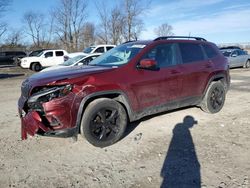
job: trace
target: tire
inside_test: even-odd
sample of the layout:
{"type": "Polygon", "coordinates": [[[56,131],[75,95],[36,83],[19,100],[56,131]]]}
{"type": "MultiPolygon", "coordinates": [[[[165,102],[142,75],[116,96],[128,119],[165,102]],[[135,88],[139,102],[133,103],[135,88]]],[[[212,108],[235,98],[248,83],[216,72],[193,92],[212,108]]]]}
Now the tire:
{"type": "Polygon", "coordinates": [[[119,140],[123,135],[125,131],[127,124],[127,114],[123,106],[119,103],[114,100],[106,98],[101,98],[93,101],[89,104],[83,114],[81,125],[81,133],[86,139],[90,143],[95,146],[100,147],[105,147],[113,144],[119,140]]]}
{"type": "Polygon", "coordinates": [[[249,68],[250,66],[250,60],[247,60],[247,61],[244,65],[243,67],[245,68],[249,68]]]}
{"type": "Polygon", "coordinates": [[[220,111],[224,105],[225,99],[226,95],[225,97],[226,92],[224,87],[222,83],[223,82],[218,81],[216,82],[212,82],[209,86],[206,93],[200,106],[202,110],[208,113],[212,113],[210,114],[216,113],[220,111]]]}
{"type": "Polygon", "coordinates": [[[42,68],[40,64],[41,63],[35,62],[37,63],[33,63],[31,66],[31,70],[32,70],[36,72],[40,71],[42,68]]]}

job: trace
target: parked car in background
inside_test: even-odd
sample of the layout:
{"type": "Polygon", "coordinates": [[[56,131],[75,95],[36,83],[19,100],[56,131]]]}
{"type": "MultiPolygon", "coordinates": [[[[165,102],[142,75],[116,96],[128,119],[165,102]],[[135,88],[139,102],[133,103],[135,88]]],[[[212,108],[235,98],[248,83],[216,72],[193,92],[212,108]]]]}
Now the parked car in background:
{"type": "Polygon", "coordinates": [[[28,55],[28,57],[32,57],[37,56],[42,52],[46,50],[52,50],[50,49],[38,49],[40,50],[35,50],[31,51],[28,55]]]}
{"type": "Polygon", "coordinates": [[[101,55],[99,52],[99,54],[97,53],[93,53],[95,54],[90,54],[86,56],[87,55],[79,55],[71,58],[66,61],[65,61],[61,64],[54,66],[43,69],[41,72],[49,71],[63,68],[71,66],[74,66],[87,65],[93,60],[97,57],[101,55]]]}
{"type": "Polygon", "coordinates": [[[13,65],[16,59],[18,58],[22,58],[27,56],[27,54],[25,52],[21,51],[2,51],[4,52],[0,52],[0,64],[11,65],[13,65]]]}
{"type": "Polygon", "coordinates": [[[64,62],[64,55],[69,54],[64,50],[59,49],[57,50],[45,50],[41,52],[37,56],[29,57],[22,58],[20,66],[23,68],[28,68],[34,71],[39,71],[43,68],[53,66],[60,64],[64,62]]]}
{"type": "MultiPolygon", "coordinates": [[[[28,57],[33,57],[38,56],[41,52],[45,50],[50,50],[48,49],[38,49],[40,50],[35,50],[30,52],[28,55],[28,57]]],[[[21,59],[24,57],[20,57],[16,58],[14,63],[16,66],[20,66],[21,62],[21,59]]]]}
{"type": "Polygon", "coordinates": [[[89,54],[92,53],[104,53],[111,49],[115,47],[117,45],[111,45],[106,44],[102,45],[94,45],[87,48],[83,50],[83,53],[89,54]]]}
{"type": "Polygon", "coordinates": [[[228,60],[230,68],[239,67],[249,68],[250,66],[250,56],[247,51],[245,51],[242,49],[238,47],[232,46],[228,47],[224,47],[219,49],[228,60]]]}
{"type": "Polygon", "coordinates": [[[66,55],[64,55],[64,61],[66,61],[71,58],[81,55],[85,56],[88,54],[81,52],[72,52],[74,53],[69,53],[66,55]]]}
{"type": "Polygon", "coordinates": [[[227,91],[228,91],[230,83],[229,69],[227,60],[221,53],[216,45],[202,38],[196,37],[178,37],[159,37],[152,41],[139,41],[129,42],[116,47],[90,62],[89,66],[81,67],[75,66],[57,70],[37,73],[28,78],[22,83],[21,90],[21,95],[18,102],[19,113],[21,120],[21,129],[22,139],[27,139],[29,135],[33,136],[37,134],[48,136],[72,136],[76,137],[80,133],[92,144],[99,147],[104,147],[113,144],[123,137],[128,123],[138,120],[143,117],[154,114],[187,106],[192,106],[196,105],[206,112],[211,113],[217,113],[223,108],[227,91]]]}

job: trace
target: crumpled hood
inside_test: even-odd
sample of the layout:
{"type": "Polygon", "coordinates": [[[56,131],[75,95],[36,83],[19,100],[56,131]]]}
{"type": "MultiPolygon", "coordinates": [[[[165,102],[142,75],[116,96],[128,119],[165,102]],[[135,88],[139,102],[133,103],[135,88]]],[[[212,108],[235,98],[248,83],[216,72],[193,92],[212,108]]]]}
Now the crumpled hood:
{"type": "Polygon", "coordinates": [[[114,69],[115,68],[110,67],[96,66],[71,66],[63,68],[47,71],[36,73],[29,77],[25,82],[29,82],[29,84],[33,87],[40,85],[45,85],[52,82],[60,80],[75,78],[80,77],[84,77],[84,76],[92,74],[106,71],[114,69]]]}

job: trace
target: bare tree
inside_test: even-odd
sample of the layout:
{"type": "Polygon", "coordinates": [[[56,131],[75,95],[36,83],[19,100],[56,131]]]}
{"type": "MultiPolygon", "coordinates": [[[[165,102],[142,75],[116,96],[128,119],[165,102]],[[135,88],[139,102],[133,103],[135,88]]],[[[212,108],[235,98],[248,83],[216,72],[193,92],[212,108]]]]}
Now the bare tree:
{"type": "Polygon", "coordinates": [[[173,27],[167,23],[165,23],[161,25],[154,29],[155,34],[160,37],[161,36],[171,36],[175,34],[171,31],[173,31],[173,27]]]}
{"type": "Polygon", "coordinates": [[[3,23],[2,17],[2,14],[6,11],[8,6],[10,5],[11,1],[9,0],[0,0],[0,38],[7,30],[7,25],[4,21],[3,23]]]}
{"type": "Polygon", "coordinates": [[[142,2],[142,0],[124,0],[124,5],[121,7],[124,7],[125,23],[124,38],[128,41],[132,40],[136,40],[142,31],[143,23],[142,19],[140,19],[140,17],[143,13],[143,12],[147,10],[150,3],[150,1],[146,2],[142,2]]]}
{"type": "Polygon", "coordinates": [[[84,24],[82,31],[82,37],[83,35],[82,40],[84,40],[80,43],[82,43],[82,49],[91,45],[94,44],[95,40],[95,25],[92,23],[88,22],[84,24]]]}
{"type": "Polygon", "coordinates": [[[23,38],[23,31],[21,30],[13,29],[12,32],[11,31],[8,35],[5,43],[8,44],[8,45],[13,47],[20,46],[23,38]]]}
{"type": "Polygon", "coordinates": [[[43,46],[42,45],[46,39],[45,39],[47,36],[47,30],[45,22],[45,17],[43,14],[34,12],[32,11],[28,11],[30,12],[26,12],[23,17],[24,22],[27,24],[27,34],[30,35],[35,46],[39,48],[43,46]]]}
{"type": "Polygon", "coordinates": [[[122,42],[123,38],[122,39],[122,34],[124,30],[124,24],[125,18],[123,14],[119,8],[117,7],[116,7],[112,9],[109,20],[108,24],[109,28],[109,38],[111,39],[111,43],[117,45],[117,44],[122,42]]]}
{"type": "Polygon", "coordinates": [[[109,11],[106,5],[108,5],[103,1],[100,2],[102,3],[98,3],[96,0],[95,2],[96,6],[99,16],[100,22],[99,26],[99,30],[97,32],[97,36],[99,41],[102,43],[108,44],[109,42],[109,11]]]}
{"type": "Polygon", "coordinates": [[[82,29],[87,16],[86,9],[87,5],[86,0],[60,0],[60,2],[59,6],[54,9],[52,13],[52,14],[55,19],[55,32],[63,44],[65,48],[69,51],[78,51],[80,47],[80,45],[81,29],[82,29]]]}

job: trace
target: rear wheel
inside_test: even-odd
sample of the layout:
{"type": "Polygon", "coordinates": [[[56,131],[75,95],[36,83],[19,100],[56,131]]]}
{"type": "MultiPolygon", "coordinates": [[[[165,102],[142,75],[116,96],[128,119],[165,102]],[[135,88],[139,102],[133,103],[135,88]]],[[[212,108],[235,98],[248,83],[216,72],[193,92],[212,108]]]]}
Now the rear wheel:
{"type": "Polygon", "coordinates": [[[89,104],[84,112],[82,119],[81,126],[81,133],[87,140],[89,142],[93,145],[99,147],[105,147],[113,144],[119,140],[123,135],[125,131],[127,124],[127,115],[125,110],[121,104],[114,100],[105,98],[101,98],[95,100],[89,104]]]}
{"type": "Polygon", "coordinates": [[[249,68],[250,66],[250,60],[249,60],[245,63],[244,68],[249,68]]]}
{"type": "Polygon", "coordinates": [[[35,62],[37,63],[33,63],[31,67],[31,71],[32,70],[36,72],[40,71],[42,68],[40,64],[41,63],[35,62]]]}
{"type": "Polygon", "coordinates": [[[224,105],[225,99],[225,89],[222,83],[223,82],[217,81],[219,82],[212,82],[208,88],[205,96],[200,106],[203,111],[210,113],[216,113],[220,111],[224,105]]]}

